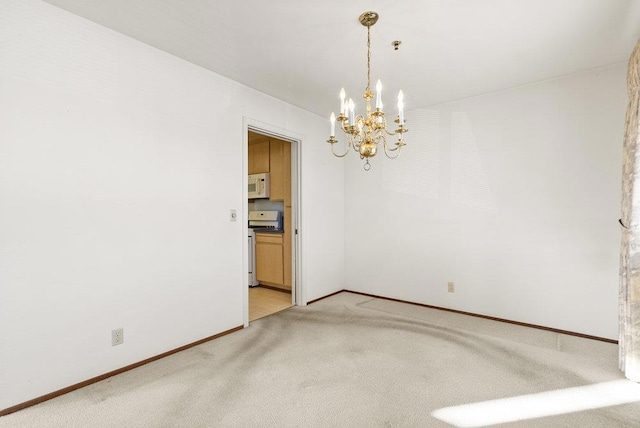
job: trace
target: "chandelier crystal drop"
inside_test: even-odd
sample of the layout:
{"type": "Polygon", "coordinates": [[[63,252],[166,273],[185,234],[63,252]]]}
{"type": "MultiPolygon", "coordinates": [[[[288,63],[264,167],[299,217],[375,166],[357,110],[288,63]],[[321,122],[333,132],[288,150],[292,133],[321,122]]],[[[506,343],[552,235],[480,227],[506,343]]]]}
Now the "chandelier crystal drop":
{"type": "Polygon", "coordinates": [[[370,87],[370,29],[377,21],[379,16],[376,12],[368,11],[360,15],[359,20],[362,25],[367,27],[367,84],[363,97],[366,103],[366,113],[355,115],[355,102],[351,98],[347,98],[343,87],[340,92],[340,114],[337,118],[332,111],[330,117],[331,129],[330,138],[326,141],[331,144],[332,153],[338,157],[345,157],[351,148],[360,154],[360,158],[365,160],[364,169],[368,171],[371,167],[369,160],[377,154],[380,144],[383,148],[385,155],[391,159],[397,158],[402,148],[405,144],[403,140],[403,134],[409,130],[405,128],[404,113],[404,96],[401,89],[398,95],[398,115],[395,120],[397,127],[392,133],[387,130],[387,121],[383,111],[382,94],[382,85],[379,79],[376,84],[375,105],[375,111],[371,107],[371,101],[374,97],[370,87]],[[345,152],[341,154],[335,152],[334,146],[338,141],[335,136],[335,129],[336,119],[347,137],[347,147],[345,152]],[[398,136],[395,144],[387,142],[387,136],[398,136]]]}

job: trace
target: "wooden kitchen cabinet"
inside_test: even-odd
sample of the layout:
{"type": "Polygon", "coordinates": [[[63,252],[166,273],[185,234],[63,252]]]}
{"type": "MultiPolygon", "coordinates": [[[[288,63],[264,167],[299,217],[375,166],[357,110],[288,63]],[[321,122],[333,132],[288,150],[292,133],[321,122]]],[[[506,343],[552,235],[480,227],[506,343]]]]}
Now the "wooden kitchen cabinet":
{"type": "Polygon", "coordinates": [[[286,195],[291,192],[286,187],[285,177],[286,169],[284,164],[285,158],[285,147],[290,147],[291,144],[281,140],[271,140],[269,148],[269,171],[271,174],[271,193],[268,198],[273,201],[284,201],[286,195]]]}
{"type": "Polygon", "coordinates": [[[284,195],[284,207],[291,207],[291,201],[292,197],[291,192],[291,183],[292,171],[291,166],[292,160],[291,155],[292,147],[292,143],[287,143],[284,147],[284,162],[283,166],[284,170],[284,183],[283,185],[285,194],[284,195]]]}
{"type": "Polygon", "coordinates": [[[291,284],[287,288],[284,283],[284,257],[283,234],[267,233],[256,233],[255,245],[256,249],[256,279],[262,284],[284,289],[291,290],[291,284]]]}
{"type": "Polygon", "coordinates": [[[248,174],[266,173],[270,173],[270,195],[269,199],[272,201],[284,201],[286,206],[291,206],[291,143],[276,139],[267,139],[263,136],[253,136],[249,143],[248,150],[248,174]]]}
{"type": "Polygon", "coordinates": [[[248,146],[248,173],[250,174],[265,173],[270,172],[270,144],[269,140],[263,140],[261,141],[250,142],[248,146]]]}

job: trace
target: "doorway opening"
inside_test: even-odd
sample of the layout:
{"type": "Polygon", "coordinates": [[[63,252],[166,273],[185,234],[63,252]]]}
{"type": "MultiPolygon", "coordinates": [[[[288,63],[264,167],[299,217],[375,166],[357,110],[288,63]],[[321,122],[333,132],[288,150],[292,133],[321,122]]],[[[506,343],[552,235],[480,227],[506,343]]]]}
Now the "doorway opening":
{"type": "Polygon", "coordinates": [[[245,147],[244,166],[247,178],[245,214],[244,218],[247,229],[247,249],[245,253],[248,278],[245,287],[245,327],[250,322],[283,310],[297,304],[303,304],[298,264],[299,175],[299,139],[277,129],[261,124],[250,123],[245,120],[245,147]],[[254,183],[264,183],[265,189],[255,190],[254,183]]]}

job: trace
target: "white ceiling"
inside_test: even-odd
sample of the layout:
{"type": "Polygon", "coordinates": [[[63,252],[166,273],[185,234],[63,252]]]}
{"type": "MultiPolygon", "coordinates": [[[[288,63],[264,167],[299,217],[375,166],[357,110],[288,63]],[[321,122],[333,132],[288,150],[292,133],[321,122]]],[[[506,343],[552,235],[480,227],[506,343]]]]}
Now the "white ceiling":
{"type": "Polygon", "coordinates": [[[357,19],[363,11],[375,10],[381,17],[372,30],[372,87],[378,77],[382,79],[385,106],[393,106],[398,89],[404,89],[406,109],[413,109],[626,61],[640,32],[640,0],[320,0],[45,0],[52,4],[273,96],[323,116],[339,108],[338,93],[342,85],[358,103],[366,85],[366,29],[357,19]],[[393,51],[392,40],[402,40],[401,50],[393,51]]]}

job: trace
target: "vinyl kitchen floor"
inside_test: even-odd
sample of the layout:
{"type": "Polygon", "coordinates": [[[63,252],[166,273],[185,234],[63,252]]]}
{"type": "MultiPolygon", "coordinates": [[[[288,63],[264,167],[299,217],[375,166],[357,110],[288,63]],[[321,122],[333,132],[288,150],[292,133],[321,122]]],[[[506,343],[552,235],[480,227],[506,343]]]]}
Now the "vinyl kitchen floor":
{"type": "Polygon", "coordinates": [[[283,310],[293,306],[291,300],[293,296],[289,293],[265,288],[258,286],[249,289],[249,320],[250,322],[283,310]]]}

